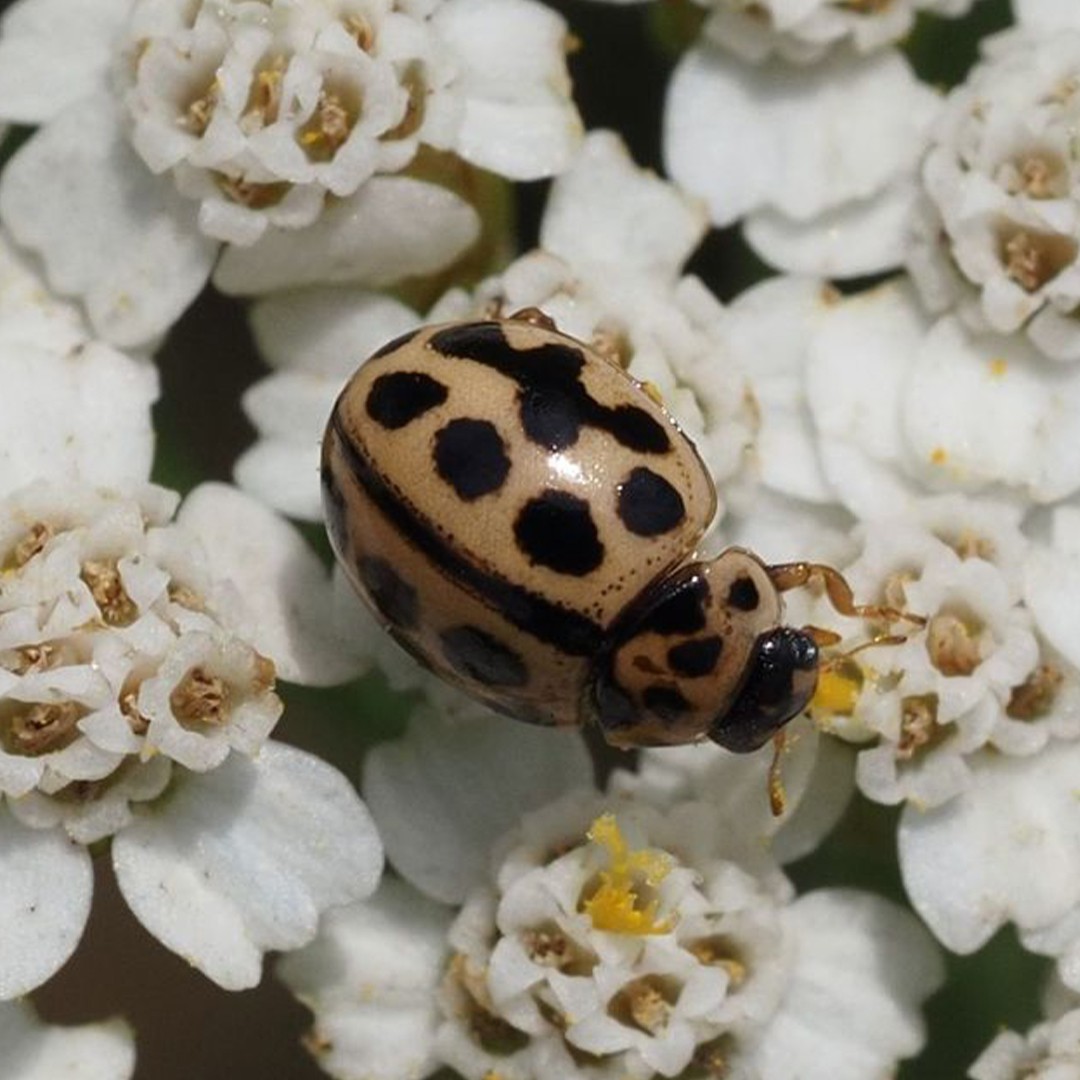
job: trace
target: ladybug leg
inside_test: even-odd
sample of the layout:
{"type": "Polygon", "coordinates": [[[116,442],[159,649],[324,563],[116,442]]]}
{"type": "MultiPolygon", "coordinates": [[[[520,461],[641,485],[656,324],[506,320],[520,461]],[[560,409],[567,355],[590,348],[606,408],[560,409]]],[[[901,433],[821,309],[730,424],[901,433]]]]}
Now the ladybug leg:
{"type": "Polygon", "coordinates": [[[772,737],[773,756],[768,773],[768,793],[771,813],[775,817],[781,816],[787,807],[786,790],[783,783],[782,770],[782,760],[787,748],[787,737],[785,729],[781,729],[772,737]]]}
{"type": "Polygon", "coordinates": [[[886,605],[857,604],[850,587],[839,571],[826,565],[808,562],[795,562],[768,566],[767,571],[778,591],[783,592],[806,585],[812,580],[820,580],[832,605],[838,613],[847,616],[891,622],[902,620],[921,626],[926,624],[925,617],[902,611],[886,605]]]}

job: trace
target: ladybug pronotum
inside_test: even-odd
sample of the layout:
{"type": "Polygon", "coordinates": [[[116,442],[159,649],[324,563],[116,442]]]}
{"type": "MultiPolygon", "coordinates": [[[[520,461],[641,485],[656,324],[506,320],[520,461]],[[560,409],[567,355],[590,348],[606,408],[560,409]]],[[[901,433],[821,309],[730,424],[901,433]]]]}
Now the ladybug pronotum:
{"type": "Polygon", "coordinates": [[[808,562],[769,567],[747,550],[731,548],[704,562],[694,552],[716,512],[716,490],[692,443],[642,386],[600,352],[557,331],[544,314],[531,308],[509,318],[426,327],[398,338],[376,352],[352,377],[333,408],[323,445],[322,484],[329,539],[351,582],[396,640],[428,668],[495,710],[527,722],[561,726],[595,722],[612,745],[627,747],[681,744],[707,737],[735,752],[757,749],[806,707],[815,689],[820,659],[814,631],[783,626],[781,592],[822,574],[833,602],[846,613],[860,613],[838,573],[808,562]]]}

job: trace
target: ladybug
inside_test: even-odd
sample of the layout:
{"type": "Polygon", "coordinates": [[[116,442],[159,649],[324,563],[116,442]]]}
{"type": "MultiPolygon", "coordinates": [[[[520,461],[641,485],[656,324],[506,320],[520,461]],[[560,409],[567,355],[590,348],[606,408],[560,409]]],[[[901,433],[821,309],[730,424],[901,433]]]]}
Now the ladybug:
{"type": "Polygon", "coordinates": [[[562,726],[596,722],[609,743],[621,747],[683,744],[707,737],[733,752],[758,749],[806,707],[816,688],[823,632],[784,626],[781,592],[819,575],[840,611],[862,614],[838,572],[809,562],[769,566],[749,551],[732,547],[707,561],[694,552],[717,510],[716,488],[693,445],[647,390],[601,352],[560,332],[542,311],[527,309],[508,318],[428,326],[403,335],[375,352],[350,379],[333,408],[323,443],[321,478],[328,535],[350,581],[395,639],[426,667],[498,712],[532,723],[562,726]]]}

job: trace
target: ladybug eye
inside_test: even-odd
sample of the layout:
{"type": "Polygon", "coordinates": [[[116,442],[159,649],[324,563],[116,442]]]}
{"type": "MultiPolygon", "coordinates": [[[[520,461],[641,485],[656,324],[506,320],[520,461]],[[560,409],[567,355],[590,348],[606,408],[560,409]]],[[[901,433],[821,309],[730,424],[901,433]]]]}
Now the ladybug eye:
{"type": "Polygon", "coordinates": [[[758,749],[789,721],[805,709],[816,689],[819,659],[818,648],[812,637],[806,632],[789,627],[778,627],[757,638],[745,681],[731,705],[709,729],[709,737],[723,747],[736,752],[748,752],[758,749]]]}

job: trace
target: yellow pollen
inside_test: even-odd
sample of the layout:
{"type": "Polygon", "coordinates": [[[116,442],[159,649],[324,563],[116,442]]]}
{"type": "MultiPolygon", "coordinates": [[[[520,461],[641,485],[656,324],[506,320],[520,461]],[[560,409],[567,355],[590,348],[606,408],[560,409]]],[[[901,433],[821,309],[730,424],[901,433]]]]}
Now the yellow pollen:
{"type": "Polygon", "coordinates": [[[946,463],[948,456],[946,449],[942,447],[937,447],[930,453],[930,462],[935,465],[943,465],[946,463]]]}
{"type": "Polygon", "coordinates": [[[674,918],[656,920],[657,902],[654,898],[644,903],[638,891],[642,883],[653,889],[672,871],[671,856],[651,849],[631,850],[617,823],[615,816],[609,813],[596,818],[587,834],[589,840],[605,848],[610,867],[600,872],[600,885],[583,906],[597,930],[636,935],[668,934],[674,925],[674,918]]]}
{"type": "Polygon", "coordinates": [[[990,373],[992,377],[999,378],[1004,376],[1008,369],[1008,362],[1003,358],[995,358],[990,361],[989,366],[990,373]]]}
{"type": "Polygon", "coordinates": [[[831,714],[850,715],[854,713],[861,692],[862,680],[857,673],[826,666],[820,673],[817,687],[811,702],[811,709],[831,714]]]}

